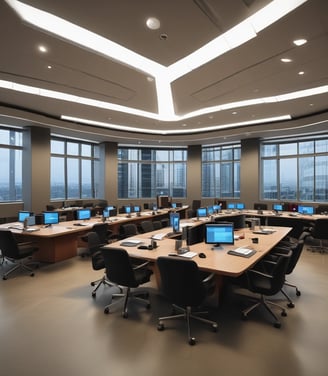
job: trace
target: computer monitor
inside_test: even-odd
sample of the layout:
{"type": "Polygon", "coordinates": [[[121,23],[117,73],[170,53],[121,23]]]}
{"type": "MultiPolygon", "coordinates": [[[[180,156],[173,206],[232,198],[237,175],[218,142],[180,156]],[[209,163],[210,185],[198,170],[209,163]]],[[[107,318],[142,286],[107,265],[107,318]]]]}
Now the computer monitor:
{"type": "Polygon", "coordinates": [[[49,211],[47,212],[43,212],[43,224],[46,225],[58,224],[59,222],[59,212],[53,211],[49,211]]]}
{"type": "Polygon", "coordinates": [[[133,208],[133,212],[138,213],[142,212],[141,211],[141,206],[139,205],[134,205],[133,208]]]}
{"type": "Polygon", "coordinates": [[[227,203],[227,209],[235,209],[236,208],[236,204],[234,203],[227,203]]]}
{"type": "Polygon", "coordinates": [[[123,207],[125,215],[126,214],[131,214],[131,206],[127,205],[123,207]]]}
{"type": "Polygon", "coordinates": [[[212,206],[208,206],[207,209],[207,213],[209,216],[214,214],[214,207],[212,206]]]}
{"type": "Polygon", "coordinates": [[[151,209],[156,212],[158,209],[158,208],[157,204],[153,204],[155,203],[151,204],[151,209]]]}
{"type": "Polygon", "coordinates": [[[28,217],[33,216],[33,213],[28,211],[19,211],[18,214],[18,221],[20,222],[24,222],[24,220],[28,217]]]}
{"type": "Polygon", "coordinates": [[[310,215],[313,215],[315,211],[313,206],[310,206],[298,205],[298,213],[310,215]]]}
{"type": "Polygon", "coordinates": [[[283,211],[283,205],[281,204],[273,204],[272,207],[273,210],[278,211],[283,211]]]}
{"type": "Polygon", "coordinates": [[[215,212],[220,212],[221,210],[221,205],[217,204],[213,205],[213,208],[215,212]]]}
{"type": "Polygon", "coordinates": [[[245,204],[243,203],[237,203],[236,205],[236,209],[241,210],[245,209],[245,204]]]}
{"type": "Polygon", "coordinates": [[[76,210],[76,219],[79,220],[89,220],[91,217],[91,210],[86,208],[84,209],[80,209],[76,210]]]}
{"type": "Polygon", "coordinates": [[[206,207],[203,207],[199,208],[196,210],[197,216],[198,217],[207,217],[207,209],[206,207]]]}
{"type": "Polygon", "coordinates": [[[180,214],[178,213],[170,213],[170,224],[172,227],[174,233],[179,232],[180,232],[180,214]]]}
{"type": "Polygon", "coordinates": [[[109,218],[110,216],[110,209],[109,211],[106,207],[104,210],[103,208],[103,218],[109,218]]]}
{"type": "Polygon", "coordinates": [[[176,208],[177,207],[177,203],[173,202],[171,204],[171,208],[176,208]]]}
{"type": "Polygon", "coordinates": [[[234,227],[233,223],[229,222],[223,223],[209,223],[205,224],[205,244],[213,244],[214,248],[218,249],[222,248],[221,245],[223,244],[234,245],[234,227]]]}

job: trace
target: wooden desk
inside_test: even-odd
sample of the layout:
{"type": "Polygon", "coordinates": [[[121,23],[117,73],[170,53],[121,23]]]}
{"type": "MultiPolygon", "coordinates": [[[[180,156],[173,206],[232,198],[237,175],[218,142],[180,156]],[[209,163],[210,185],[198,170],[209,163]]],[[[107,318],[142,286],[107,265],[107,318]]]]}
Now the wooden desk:
{"type": "MultiPolygon", "coordinates": [[[[234,246],[227,245],[221,250],[212,250],[212,246],[203,242],[190,246],[190,251],[199,253],[204,252],[207,258],[200,258],[196,256],[192,259],[196,262],[201,270],[215,273],[221,276],[226,276],[237,277],[250,268],[276,245],[282,239],[291,231],[291,228],[283,227],[275,227],[275,232],[268,235],[263,235],[253,234],[251,230],[246,228],[236,232],[236,235],[245,235],[244,239],[236,240],[234,246]],[[247,247],[256,250],[255,254],[249,258],[240,257],[227,254],[228,250],[239,247],[247,247]],[[253,244],[251,238],[257,237],[259,240],[258,244],[253,244]]],[[[166,238],[157,241],[158,246],[155,250],[140,249],[136,246],[132,247],[124,247],[120,245],[121,241],[109,244],[104,247],[110,251],[110,247],[121,247],[126,249],[130,256],[150,261],[155,264],[158,257],[162,256],[166,256],[170,253],[175,251],[175,240],[166,238]]],[[[146,245],[150,244],[152,234],[165,232],[165,228],[161,230],[139,235],[132,237],[143,240],[146,245]]]]}
{"type": "MultiPolygon", "coordinates": [[[[82,221],[67,221],[56,224],[46,228],[41,225],[31,226],[40,229],[34,232],[28,232],[20,230],[12,229],[11,230],[19,241],[32,241],[36,243],[39,249],[34,255],[35,259],[41,262],[45,262],[52,263],[64,260],[73,257],[77,256],[78,239],[85,233],[91,230],[93,225],[102,221],[102,217],[93,217],[87,221],[86,220],[87,226],[75,226],[75,224],[82,221]]],[[[132,222],[137,223],[148,219],[153,220],[168,217],[170,211],[164,209],[154,214],[151,212],[141,212],[141,216],[137,216],[134,214],[128,218],[124,214],[120,214],[106,222],[114,233],[118,233],[119,226],[124,223],[132,222]]],[[[1,224],[0,228],[7,228],[16,225],[22,226],[22,224],[16,222],[12,223],[1,224]]],[[[182,207],[181,211],[183,214],[187,207],[182,207]]]]}

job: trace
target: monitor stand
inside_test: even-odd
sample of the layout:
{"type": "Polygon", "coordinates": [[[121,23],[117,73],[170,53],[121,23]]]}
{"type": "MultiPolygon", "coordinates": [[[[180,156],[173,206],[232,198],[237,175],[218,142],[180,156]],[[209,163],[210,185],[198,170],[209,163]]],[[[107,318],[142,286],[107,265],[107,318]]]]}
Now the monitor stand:
{"type": "Polygon", "coordinates": [[[225,248],[223,246],[218,243],[219,244],[214,244],[211,248],[211,250],[222,250],[225,248]]]}

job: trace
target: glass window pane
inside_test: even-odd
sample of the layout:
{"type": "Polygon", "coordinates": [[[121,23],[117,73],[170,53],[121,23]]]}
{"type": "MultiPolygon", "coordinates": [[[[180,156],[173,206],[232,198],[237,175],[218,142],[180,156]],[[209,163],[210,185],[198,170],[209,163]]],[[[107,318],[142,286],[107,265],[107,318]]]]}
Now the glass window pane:
{"type": "Polygon", "coordinates": [[[90,144],[81,144],[81,156],[87,157],[91,157],[92,155],[92,148],[90,144]]]}
{"type": "Polygon", "coordinates": [[[319,156],[315,158],[315,198],[317,201],[326,202],[328,201],[328,155],[324,155],[326,156],[319,156]]]}
{"type": "Polygon", "coordinates": [[[79,155],[79,144],[74,142],[67,142],[67,154],[70,155],[79,155]]]}
{"type": "Polygon", "coordinates": [[[232,160],[233,158],[233,149],[229,148],[230,149],[222,149],[222,160],[232,160]]]}
{"type": "Polygon", "coordinates": [[[304,201],[310,201],[314,200],[314,157],[308,157],[304,158],[300,158],[299,161],[299,200],[304,201]]]}
{"type": "Polygon", "coordinates": [[[50,176],[51,186],[51,199],[65,199],[66,196],[65,191],[65,159],[61,157],[52,157],[51,160],[50,176]]]}
{"type": "Polygon", "coordinates": [[[65,152],[65,142],[63,141],[61,141],[53,139],[51,141],[51,153],[54,154],[64,154],[65,152]]]}
{"type": "Polygon", "coordinates": [[[277,155],[277,145],[275,144],[262,144],[261,149],[261,153],[262,157],[273,157],[277,155]]]}
{"type": "Polygon", "coordinates": [[[262,199],[264,199],[273,200],[278,198],[278,194],[277,171],[277,160],[273,159],[275,160],[263,160],[262,163],[262,180],[261,184],[262,188],[262,199]]]}
{"type": "Polygon", "coordinates": [[[297,196],[297,158],[285,158],[280,160],[279,168],[280,170],[280,200],[296,200],[297,196]]]}
{"type": "Polygon", "coordinates": [[[288,143],[284,144],[280,144],[279,147],[279,154],[282,156],[294,155],[297,154],[297,143],[288,143]]]}
{"type": "Polygon", "coordinates": [[[75,158],[67,158],[67,198],[80,198],[80,187],[79,160],[75,158]]]}
{"type": "Polygon", "coordinates": [[[233,192],[233,174],[232,163],[228,162],[229,163],[221,163],[221,196],[222,198],[227,197],[234,197],[233,192]]]}
{"type": "Polygon", "coordinates": [[[304,142],[300,142],[299,145],[299,154],[313,154],[314,152],[314,142],[312,141],[308,141],[304,142]]]}
{"type": "Polygon", "coordinates": [[[317,140],[315,143],[315,148],[316,148],[315,152],[318,153],[323,153],[323,152],[327,153],[328,151],[328,139],[324,140],[317,140]]]}
{"type": "Polygon", "coordinates": [[[88,198],[93,197],[92,190],[92,167],[91,160],[82,160],[81,163],[82,166],[81,171],[81,198],[88,198]]]}

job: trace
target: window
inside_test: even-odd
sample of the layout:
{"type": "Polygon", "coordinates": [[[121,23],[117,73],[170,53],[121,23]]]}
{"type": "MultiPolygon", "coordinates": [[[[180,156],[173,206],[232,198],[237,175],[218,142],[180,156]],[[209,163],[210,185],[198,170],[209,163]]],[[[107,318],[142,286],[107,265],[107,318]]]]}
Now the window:
{"type": "Polygon", "coordinates": [[[22,201],[22,164],[23,142],[23,136],[22,131],[8,128],[0,128],[0,172],[1,170],[0,179],[0,202],[22,201]]]}
{"type": "Polygon", "coordinates": [[[274,143],[268,142],[261,143],[261,191],[262,199],[285,201],[295,201],[328,202],[328,182],[327,178],[328,168],[328,138],[320,139],[301,139],[297,141],[282,140],[274,143]]]}
{"type": "Polygon", "coordinates": [[[95,176],[97,171],[99,171],[98,165],[99,163],[99,149],[98,145],[80,141],[65,140],[58,138],[51,138],[51,200],[58,200],[73,199],[96,198],[97,196],[99,179],[95,176]]]}
{"type": "Polygon", "coordinates": [[[173,149],[168,150],[164,149],[140,148],[128,148],[122,147],[118,149],[118,196],[120,199],[137,198],[153,198],[159,195],[165,195],[182,198],[186,197],[186,169],[187,151],[184,149],[173,149]]]}
{"type": "Polygon", "coordinates": [[[204,147],[202,150],[202,197],[207,198],[240,198],[240,159],[241,151],[240,144],[225,146],[204,147]]]}

